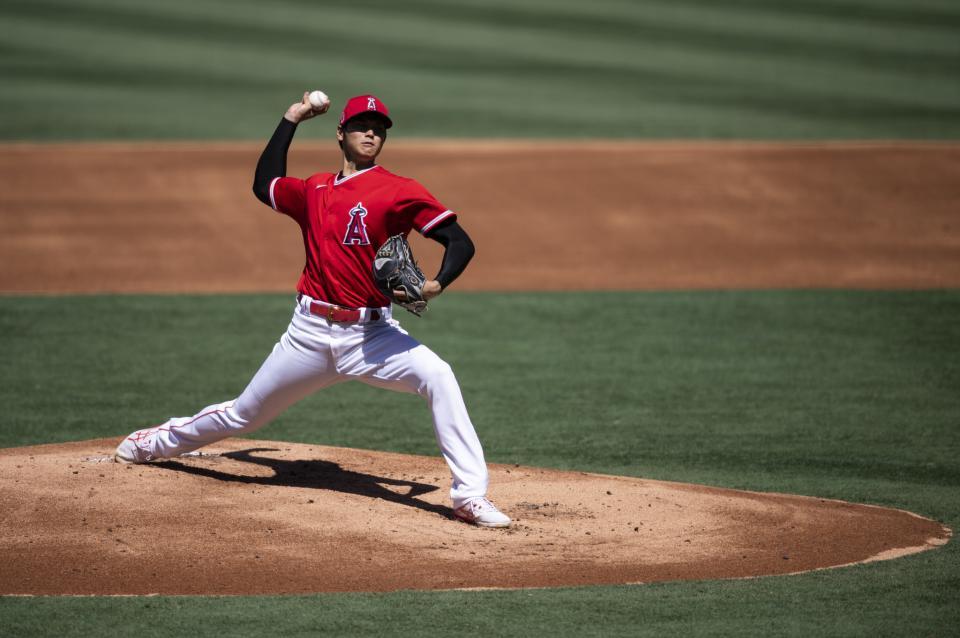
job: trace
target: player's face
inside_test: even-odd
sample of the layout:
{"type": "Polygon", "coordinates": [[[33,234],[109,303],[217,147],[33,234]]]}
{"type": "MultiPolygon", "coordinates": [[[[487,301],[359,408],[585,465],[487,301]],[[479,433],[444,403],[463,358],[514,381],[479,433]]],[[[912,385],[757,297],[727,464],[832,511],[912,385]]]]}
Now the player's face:
{"type": "Polygon", "coordinates": [[[345,155],[349,158],[365,163],[372,162],[380,152],[387,135],[385,123],[381,117],[374,115],[360,115],[349,120],[337,133],[338,139],[341,143],[345,155]]]}

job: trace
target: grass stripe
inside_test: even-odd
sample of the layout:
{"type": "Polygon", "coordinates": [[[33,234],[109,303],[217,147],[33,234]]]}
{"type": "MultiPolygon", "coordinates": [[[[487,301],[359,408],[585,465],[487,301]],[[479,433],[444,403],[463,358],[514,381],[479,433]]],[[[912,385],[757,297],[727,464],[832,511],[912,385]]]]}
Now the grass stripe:
{"type": "Polygon", "coordinates": [[[0,10],[7,28],[0,34],[0,67],[9,90],[0,99],[0,138],[94,138],[263,137],[262,127],[305,87],[321,83],[331,95],[350,95],[376,87],[404,116],[403,133],[418,136],[467,135],[799,138],[814,137],[955,137],[960,127],[960,86],[950,80],[960,58],[959,22],[949,7],[921,7],[915,20],[893,21],[904,9],[885,4],[874,10],[860,4],[788,3],[604,3],[587,5],[524,3],[364,2],[334,7],[302,2],[282,2],[265,9],[260,3],[209,1],[154,4],[98,0],[10,0],[0,10]],[[377,36],[359,46],[355,27],[376,16],[377,36]],[[51,118],[58,90],[69,88],[73,107],[51,118]],[[111,108],[119,100],[130,109],[111,108]]]}

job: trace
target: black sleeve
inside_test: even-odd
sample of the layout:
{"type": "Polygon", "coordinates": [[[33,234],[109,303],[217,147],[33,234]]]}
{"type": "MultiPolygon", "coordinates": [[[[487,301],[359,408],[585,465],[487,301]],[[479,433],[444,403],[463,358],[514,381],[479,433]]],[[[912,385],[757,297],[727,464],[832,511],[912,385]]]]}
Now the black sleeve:
{"type": "Polygon", "coordinates": [[[444,290],[461,274],[475,254],[475,247],[470,238],[464,230],[454,219],[441,224],[428,232],[426,236],[440,243],[445,247],[445,251],[440,270],[436,278],[444,290]]]}
{"type": "Polygon", "coordinates": [[[297,125],[283,118],[270,139],[260,157],[256,168],[253,186],[253,192],[259,200],[267,205],[271,205],[269,194],[269,185],[275,177],[282,177],[286,175],[286,161],[287,153],[297,125]]]}

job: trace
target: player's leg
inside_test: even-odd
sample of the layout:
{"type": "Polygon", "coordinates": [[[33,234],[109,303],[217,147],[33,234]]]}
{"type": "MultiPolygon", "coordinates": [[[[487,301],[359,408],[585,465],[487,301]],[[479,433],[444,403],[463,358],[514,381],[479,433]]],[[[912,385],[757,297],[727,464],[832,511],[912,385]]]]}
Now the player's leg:
{"type": "Polygon", "coordinates": [[[451,496],[456,507],[472,497],[482,497],[487,493],[488,475],[481,444],[468,414],[457,380],[450,366],[425,346],[419,344],[414,348],[397,354],[371,374],[358,377],[365,383],[392,390],[420,394],[427,402],[432,414],[436,440],[453,476],[451,496]]]}
{"type": "Polygon", "coordinates": [[[158,459],[175,457],[228,437],[251,432],[265,425],[294,403],[322,388],[342,380],[336,372],[323,333],[319,334],[305,326],[303,318],[295,313],[293,321],[241,395],[234,400],[208,406],[192,417],[174,418],[159,426],[137,431],[125,439],[117,449],[116,459],[125,462],[143,462],[158,459]]]}
{"type": "Polygon", "coordinates": [[[471,421],[457,380],[450,366],[431,350],[410,336],[392,321],[365,325],[362,343],[343,353],[338,359],[338,365],[344,374],[355,377],[367,384],[392,390],[419,394],[428,402],[433,418],[435,435],[442,454],[452,473],[453,481],[450,494],[455,508],[493,508],[487,515],[488,522],[496,526],[509,525],[509,518],[501,514],[485,499],[489,478],[481,444],[471,421]]]}

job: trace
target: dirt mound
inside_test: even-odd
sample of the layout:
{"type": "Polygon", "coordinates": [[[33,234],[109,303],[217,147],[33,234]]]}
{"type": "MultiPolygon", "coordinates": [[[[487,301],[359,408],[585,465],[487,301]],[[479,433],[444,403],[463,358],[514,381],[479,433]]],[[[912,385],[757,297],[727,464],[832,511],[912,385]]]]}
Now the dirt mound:
{"type": "Polygon", "coordinates": [[[0,550],[6,561],[0,576],[0,594],[254,594],[606,584],[781,574],[899,556],[946,543],[951,531],[936,522],[903,511],[800,496],[746,492],[675,483],[517,466],[492,465],[492,499],[516,521],[510,530],[481,530],[452,519],[448,501],[448,471],[440,458],[234,438],[210,447],[204,454],[146,466],[119,465],[109,461],[116,439],[0,450],[0,550]]]}

